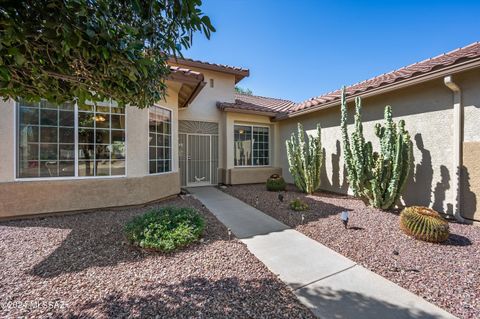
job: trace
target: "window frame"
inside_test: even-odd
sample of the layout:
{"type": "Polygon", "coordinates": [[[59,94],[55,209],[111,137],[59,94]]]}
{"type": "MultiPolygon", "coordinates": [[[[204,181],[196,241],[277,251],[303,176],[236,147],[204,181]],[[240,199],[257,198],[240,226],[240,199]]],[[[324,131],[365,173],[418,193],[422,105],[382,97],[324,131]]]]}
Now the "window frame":
{"type": "MultiPolygon", "coordinates": [[[[253,141],[253,131],[254,127],[267,128],[268,130],[268,160],[269,164],[267,165],[254,165],[253,162],[254,143],[253,142],[251,148],[252,156],[252,164],[250,165],[235,165],[235,152],[233,153],[234,168],[252,168],[267,167],[271,167],[271,152],[272,154],[271,136],[270,131],[271,133],[271,128],[269,125],[261,124],[250,124],[238,122],[239,123],[235,122],[234,125],[233,134],[235,135],[235,127],[238,126],[243,126],[250,127],[251,129],[252,139],[253,141]]],[[[233,147],[235,147],[235,136],[233,138],[233,143],[234,143],[233,147]]]]}
{"type": "MultiPolygon", "coordinates": [[[[173,167],[174,163],[173,158],[173,152],[174,148],[173,143],[173,109],[157,104],[152,105],[156,107],[163,109],[169,112],[170,112],[170,141],[169,139],[170,145],[170,158],[168,159],[170,162],[170,170],[164,172],[150,173],[150,144],[148,141],[147,146],[147,176],[154,176],[159,175],[170,174],[176,172],[173,167]]],[[[148,138],[150,138],[150,109],[148,109],[147,125],[148,127],[148,138]]],[[[158,159],[155,160],[158,161],[158,159]]],[[[165,160],[167,159],[162,159],[165,160]]]]}
{"type": "MultiPolygon", "coordinates": [[[[13,180],[19,182],[42,181],[52,181],[94,179],[107,179],[124,178],[128,176],[128,124],[126,108],[124,108],[125,126],[124,132],[125,134],[125,173],[121,175],[113,175],[105,176],[107,175],[95,176],[80,176],[78,173],[79,163],[78,144],[78,132],[79,128],[78,123],[78,105],[76,100],[74,104],[74,150],[75,154],[74,161],[75,176],[43,177],[18,177],[17,167],[18,165],[18,150],[19,144],[18,137],[19,119],[20,121],[19,114],[20,104],[18,101],[14,101],[14,115],[13,134],[14,138],[13,149],[14,166],[13,173],[13,180]]],[[[116,103],[112,99],[111,104],[116,103]]]]}

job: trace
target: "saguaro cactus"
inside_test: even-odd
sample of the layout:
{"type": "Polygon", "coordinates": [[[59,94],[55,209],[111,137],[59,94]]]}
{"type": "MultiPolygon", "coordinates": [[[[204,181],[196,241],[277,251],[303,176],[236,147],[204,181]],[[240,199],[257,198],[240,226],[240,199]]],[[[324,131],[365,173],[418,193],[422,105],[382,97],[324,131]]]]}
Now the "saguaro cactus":
{"type": "Polygon", "coordinates": [[[298,134],[292,133],[291,138],[286,141],[287,153],[289,166],[289,170],[293,177],[296,186],[302,191],[309,194],[313,193],[320,185],[320,176],[322,160],[321,130],[320,125],[317,125],[317,136],[308,136],[307,142],[305,139],[306,132],[305,134],[302,124],[298,123],[298,134]]]}
{"type": "Polygon", "coordinates": [[[393,207],[401,195],[410,171],[413,159],[412,150],[412,142],[409,134],[405,127],[405,123],[402,119],[398,124],[393,122],[391,106],[386,106],[384,113],[385,125],[377,124],[375,126],[375,135],[380,139],[380,153],[374,152],[370,141],[366,142],[363,133],[363,127],[361,119],[361,100],[358,96],[355,101],[356,110],[354,120],[355,130],[350,138],[348,134],[347,123],[347,107],[345,93],[343,88],[341,103],[341,122],[343,149],[349,184],[355,195],[376,208],[387,209],[393,207]]]}

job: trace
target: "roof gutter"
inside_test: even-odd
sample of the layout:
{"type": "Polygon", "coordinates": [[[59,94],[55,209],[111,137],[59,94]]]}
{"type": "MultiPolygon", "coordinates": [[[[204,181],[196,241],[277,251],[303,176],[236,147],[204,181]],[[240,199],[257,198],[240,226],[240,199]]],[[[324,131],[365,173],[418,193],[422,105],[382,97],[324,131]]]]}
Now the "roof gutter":
{"type": "MultiPolygon", "coordinates": [[[[449,67],[422,75],[396,82],[370,90],[350,95],[347,98],[347,102],[353,101],[358,96],[364,98],[396,90],[402,88],[421,83],[434,79],[463,71],[465,71],[476,68],[480,66],[480,57],[475,59],[471,60],[449,67]]],[[[275,118],[274,121],[283,120],[303,115],[317,111],[340,105],[340,100],[335,100],[330,102],[306,109],[291,113],[287,115],[282,115],[275,118]]]]}
{"type": "Polygon", "coordinates": [[[463,162],[463,116],[462,93],[461,89],[453,80],[452,74],[444,77],[444,83],[453,93],[453,113],[454,117],[453,134],[453,164],[452,168],[454,179],[452,187],[453,216],[460,222],[467,222],[461,215],[461,198],[462,194],[461,187],[461,178],[463,162]]]}

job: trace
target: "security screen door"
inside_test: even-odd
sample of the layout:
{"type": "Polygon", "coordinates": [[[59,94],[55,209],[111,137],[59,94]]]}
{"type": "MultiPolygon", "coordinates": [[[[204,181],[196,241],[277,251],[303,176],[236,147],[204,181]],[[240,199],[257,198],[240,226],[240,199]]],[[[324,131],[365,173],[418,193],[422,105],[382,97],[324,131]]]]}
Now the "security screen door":
{"type": "Polygon", "coordinates": [[[187,164],[186,162],[187,170],[187,186],[194,186],[211,185],[212,183],[211,161],[212,147],[211,135],[191,134],[187,134],[187,152],[186,156],[187,164]]]}

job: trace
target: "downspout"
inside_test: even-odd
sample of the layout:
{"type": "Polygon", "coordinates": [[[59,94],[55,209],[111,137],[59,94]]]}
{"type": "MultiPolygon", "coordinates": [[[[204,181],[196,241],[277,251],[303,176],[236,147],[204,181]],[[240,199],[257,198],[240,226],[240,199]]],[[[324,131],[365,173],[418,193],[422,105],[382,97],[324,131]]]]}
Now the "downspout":
{"type": "Polygon", "coordinates": [[[454,174],[452,191],[453,195],[453,215],[458,221],[463,223],[467,221],[461,216],[461,200],[462,194],[461,183],[461,179],[463,160],[463,156],[462,152],[463,148],[463,109],[461,91],[460,87],[454,82],[452,76],[450,75],[444,77],[444,83],[453,93],[453,115],[454,119],[453,128],[453,143],[454,147],[453,154],[453,170],[454,174]]]}

